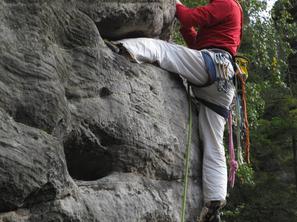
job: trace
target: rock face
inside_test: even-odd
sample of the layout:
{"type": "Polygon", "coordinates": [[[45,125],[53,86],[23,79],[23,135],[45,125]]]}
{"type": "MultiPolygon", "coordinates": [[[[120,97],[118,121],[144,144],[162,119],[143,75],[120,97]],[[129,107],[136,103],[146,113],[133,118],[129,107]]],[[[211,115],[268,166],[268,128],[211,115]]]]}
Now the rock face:
{"type": "MultiPolygon", "coordinates": [[[[75,221],[126,222],[141,221],[178,222],[180,216],[184,151],[185,153],[188,110],[188,103],[185,89],[179,77],[149,64],[135,64],[110,51],[103,42],[102,37],[116,39],[139,36],[167,38],[175,9],[174,2],[170,0],[141,1],[133,0],[108,1],[104,0],[0,0],[0,221],[11,222],[75,221]]],[[[197,134],[197,119],[195,114],[194,120],[187,216],[189,221],[194,221],[201,207],[201,165],[197,134]]]]}

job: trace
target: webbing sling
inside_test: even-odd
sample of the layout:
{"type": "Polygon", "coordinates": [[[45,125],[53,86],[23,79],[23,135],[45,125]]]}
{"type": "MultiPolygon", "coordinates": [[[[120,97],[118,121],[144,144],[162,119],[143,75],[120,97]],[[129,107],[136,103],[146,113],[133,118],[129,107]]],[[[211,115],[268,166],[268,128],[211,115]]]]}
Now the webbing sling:
{"type": "Polygon", "coordinates": [[[208,74],[208,81],[203,85],[197,87],[206,87],[212,85],[217,79],[216,68],[213,60],[209,53],[204,51],[201,51],[202,55],[203,58],[206,66],[206,70],[208,74]]]}
{"type": "Polygon", "coordinates": [[[207,107],[215,112],[221,116],[225,119],[228,119],[230,111],[230,110],[224,107],[210,102],[200,98],[197,98],[197,100],[207,107]]]}

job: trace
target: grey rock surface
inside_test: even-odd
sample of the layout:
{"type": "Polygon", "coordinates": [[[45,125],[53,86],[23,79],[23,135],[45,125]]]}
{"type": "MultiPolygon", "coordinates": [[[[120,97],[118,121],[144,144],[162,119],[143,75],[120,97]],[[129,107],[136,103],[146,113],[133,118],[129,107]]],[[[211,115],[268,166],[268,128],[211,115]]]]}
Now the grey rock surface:
{"type": "MultiPolygon", "coordinates": [[[[179,221],[182,187],[183,163],[187,134],[188,103],[185,89],[181,79],[176,75],[149,64],[135,64],[109,50],[103,42],[102,37],[117,38],[140,36],[167,38],[174,13],[173,1],[160,0],[152,1],[56,0],[0,0],[0,221],[36,222],[51,221],[119,221],[123,222],[144,221],[179,221]]],[[[193,108],[194,120],[187,216],[189,221],[194,221],[201,207],[201,164],[197,133],[197,111],[193,108]]]]}
{"type": "Polygon", "coordinates": [[[116,39],[127,37],[139,37],[143,36],[152,37],[159,37],[163,39],[168,39],[173,18],[174,18],[175,8],[175,0],[87,0],[89,1],[81,0],[77,0],[77,7],[82,11],[92,18],[92,19],[98,27],[103,38],[116,39]]]}

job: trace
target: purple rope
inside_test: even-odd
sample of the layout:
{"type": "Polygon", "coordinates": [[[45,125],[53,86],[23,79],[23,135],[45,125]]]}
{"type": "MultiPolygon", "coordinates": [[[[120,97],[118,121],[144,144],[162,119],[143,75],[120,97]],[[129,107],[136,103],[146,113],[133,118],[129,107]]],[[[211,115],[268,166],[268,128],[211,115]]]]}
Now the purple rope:
{"type": "Polygon", "coordinates": [[[229,153],[230,157],[229,166],[230,167],[229,172],[229,182],[232,188],[234,187],[235,182],[236,172],[238,168],[238,164],[235,158],[235,154],[233,140],[232,123],[232,112],[230,112],[229,115],[228,122],[229,140],[229,153]]]}

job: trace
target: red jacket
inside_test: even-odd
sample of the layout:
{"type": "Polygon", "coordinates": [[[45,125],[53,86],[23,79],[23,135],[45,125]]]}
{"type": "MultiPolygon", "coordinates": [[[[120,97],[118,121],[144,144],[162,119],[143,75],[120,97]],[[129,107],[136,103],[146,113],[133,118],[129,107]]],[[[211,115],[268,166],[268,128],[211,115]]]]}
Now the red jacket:
{"type": "Polygon", "coordinates": [[[242,28],[242,8],[236,0],[212,0],[208,5],[191,9],[181,4],[176,4],[176,14],[181,24],[181,28],[180,30],[184,39],[189,47],[194,49],[215,48],[215,47],[227,50],[229,52],[234,56],[237,52],[238,48],[240,44],[242,28]],[[198,34],[197,32],[195,28],[198,28],[198,34]]]}

